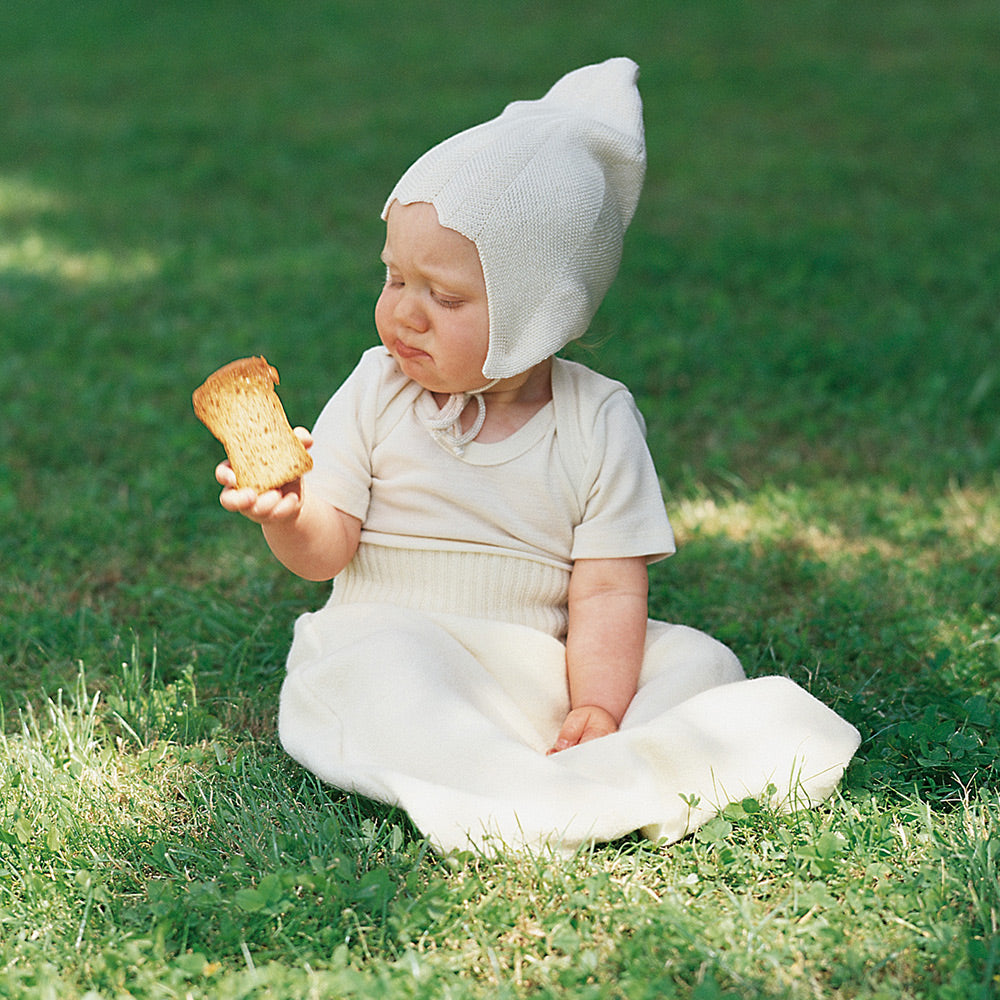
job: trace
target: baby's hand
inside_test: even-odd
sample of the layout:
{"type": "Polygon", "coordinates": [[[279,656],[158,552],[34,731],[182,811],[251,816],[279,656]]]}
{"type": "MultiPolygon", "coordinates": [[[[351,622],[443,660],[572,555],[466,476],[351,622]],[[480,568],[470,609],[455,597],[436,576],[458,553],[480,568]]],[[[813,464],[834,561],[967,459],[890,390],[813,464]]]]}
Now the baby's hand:
{"type": "Polygon", "coordinates": [[[552,755],[573,746],[617,732],[618,724],[611,714],[599,706],[582,706],[571,711],[567,716],[553,747],[548,750],[547,754],[552,755]]]}
{"type": "MultiPolygon", "coordinates": [[[[239,513],[258,524],[280,521],[296,516],[301,509],[303,492],[301,478],[259,495],[251,488],[238,489],[235,474],[228,459],[217,465],[215,472],[216,480],[223,488],[220,497],[220,503],[226,510],[239,513]]],[[[305,428],[297,427],[293,430],[307,449],[313,444],[311,435],[305,428]]]]}

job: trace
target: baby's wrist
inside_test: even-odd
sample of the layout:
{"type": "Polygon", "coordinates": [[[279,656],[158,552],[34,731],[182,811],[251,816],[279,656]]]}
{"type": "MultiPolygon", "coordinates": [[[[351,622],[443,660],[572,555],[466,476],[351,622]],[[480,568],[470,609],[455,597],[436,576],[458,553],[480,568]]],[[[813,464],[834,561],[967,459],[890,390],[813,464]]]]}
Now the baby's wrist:
{"type": "Polygon", "coordinates": [[[593,722],[595,716],[602,716],[617,728],[621,719],[612,711],[604,706],[594,702],[587,702],[582,704],[572,706],[571,712],[578,713],[588,713],[593,722]]]}
{"type": "Polygon", "coordinates": [[[606,706],[595,700],[581,701],[578,703],[574,703],[570,711],[577,712],[583,712],[588,711],[592,713],[596,712],[606,716],[613,721],[616,727],[621,720],[621,716],[606,706]]]}

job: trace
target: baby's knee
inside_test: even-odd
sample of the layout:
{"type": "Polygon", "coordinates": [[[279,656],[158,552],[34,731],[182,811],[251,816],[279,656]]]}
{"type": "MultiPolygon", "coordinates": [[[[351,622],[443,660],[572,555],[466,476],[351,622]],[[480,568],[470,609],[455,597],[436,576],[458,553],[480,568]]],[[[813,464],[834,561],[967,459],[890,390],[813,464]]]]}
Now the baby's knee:
{"type": "Polygon", "coordinates": [[[643,667],[640,683],[645,683],[662,673],[671,674],[696,675],[700,685],[707,688],[745,679],[745,674],[738,658],[728,646],[704,632],[689,626],[650,621],[643,667]]]}

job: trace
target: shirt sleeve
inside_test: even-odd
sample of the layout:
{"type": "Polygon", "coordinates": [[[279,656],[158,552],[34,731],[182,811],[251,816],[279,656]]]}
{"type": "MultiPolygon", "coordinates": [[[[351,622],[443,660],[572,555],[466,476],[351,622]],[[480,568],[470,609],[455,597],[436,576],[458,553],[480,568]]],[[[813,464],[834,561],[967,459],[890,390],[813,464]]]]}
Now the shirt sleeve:
{"type": "Polygon", "coordinates": [[[372,479],[371,454],[378,404],[381,361],[375,348],[364,353],[357,366],[323,408],[312,431],[314,442],[310,451],[314,465],[305,477],[305,487],[321,499],[346,513],[364,521],[368,512],[372,479]]]}
{"type": "Polygon", "coordinates": [[[645,557],[647,562],[655,562],[675,552],[675,540],[663,501],[660,483],[645,440],[645,426],[631,394],[623,388],[604,400],[594,419],[592,439],[589,444],[584,484],[587,490],[582,518],[574,532],[572,559],[600,558],[645,557]]]}

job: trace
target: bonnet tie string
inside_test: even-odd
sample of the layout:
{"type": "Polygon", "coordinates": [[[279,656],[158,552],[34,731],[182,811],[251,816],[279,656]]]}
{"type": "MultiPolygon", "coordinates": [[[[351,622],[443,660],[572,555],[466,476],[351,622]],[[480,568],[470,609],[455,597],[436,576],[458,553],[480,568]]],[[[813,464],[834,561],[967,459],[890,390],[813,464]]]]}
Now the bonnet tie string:
{"type": "Polygon", "coordinates": [[[494,379],[477,391],[451,394],[436,417],[423,418],[432,435],[443,440],[459,457],[463,454],[465,445],[474,440],[482,428],[486,415],[486,403],[482,394],[500,380],[494,379]],[[477,402],[477,416],[469,430],[462,432],[460,418],[471,398],[477,402]]]}

